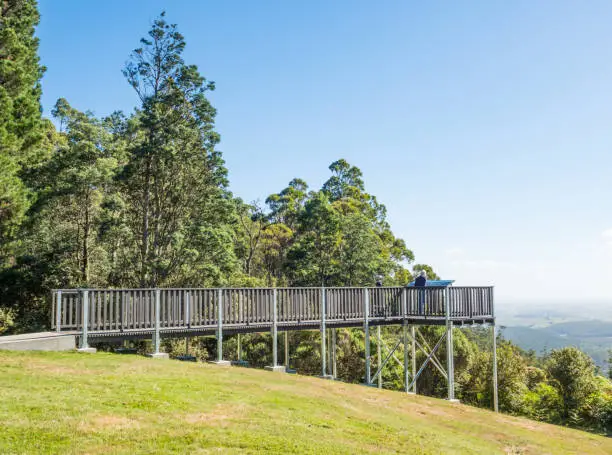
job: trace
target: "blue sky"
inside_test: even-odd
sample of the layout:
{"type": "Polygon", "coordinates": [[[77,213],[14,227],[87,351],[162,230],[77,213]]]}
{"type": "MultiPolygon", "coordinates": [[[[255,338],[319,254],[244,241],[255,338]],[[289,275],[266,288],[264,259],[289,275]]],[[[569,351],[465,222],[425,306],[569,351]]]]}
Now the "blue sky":
{"type": "Polygon", "coordinates": [[[612,167],[612,2],[604,1],[551,0],[500,2],[329,1],[107,1],[99,2],[40,0],[41,22],[39,28],[41,61],[49,68],[43,80],[43,104],[46,115],[58,97],[65,97],[76,107],[102,116],[119,109],[130,113],[138,100],[120,72],[125,62],[158,13],[166,9],[168,21],[177,23],[187,42],[185,61],[196,64],[204,76],[216,82],[217,89],[210,97],[218,112],[217,123],[234,193],[250,202],[281,190],[294,177],[304,178],[316,189],[329,177],[327,166],[341,156],[363,170],[367,189],[386,204],[393,229],[412,248],[418,261],[432,264],[444,278],[455,278],[458,284],[494,284],[499,302],[581,301],[612,298],[612,181],[609,174],[612,167]]]}

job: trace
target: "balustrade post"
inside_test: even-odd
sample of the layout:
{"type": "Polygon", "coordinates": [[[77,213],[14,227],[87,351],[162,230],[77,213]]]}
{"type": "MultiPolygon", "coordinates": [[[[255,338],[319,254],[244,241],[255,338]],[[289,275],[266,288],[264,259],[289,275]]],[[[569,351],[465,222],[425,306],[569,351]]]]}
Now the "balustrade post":
{"type": "Polygon", "coordinates": [[[81,335],[80,346],[77,352],[88,353],[95,353],[97,349],[91,348],[88,344],[88,333],[89,311],[89,290],[81,290],[80,292],[82,307],[81,316],[82,314],[82,331],[81,335]]]}
{"type": "Polygon", "coordinates": [[[185,290],[183,295],[184,295],[185,314],[185,318],[184,325],[189,328],[191,327],[191,306],[190,291],[185,290]]]}

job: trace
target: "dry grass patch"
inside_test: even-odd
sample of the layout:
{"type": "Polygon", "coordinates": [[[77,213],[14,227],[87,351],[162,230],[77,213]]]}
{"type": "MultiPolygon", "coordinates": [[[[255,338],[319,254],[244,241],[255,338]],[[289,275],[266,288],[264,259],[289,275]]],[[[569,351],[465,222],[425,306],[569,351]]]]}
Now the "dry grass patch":
{"type": "Polygon", "coordinates": [[[102,433],[107,431],[120,430],[131,430],[140,429],[142,425],[138,420],[122,416],[109,414],[107,415],[101,415],[89,416],[79,422],[78,427],[79,431],[87,432],[102,433]]]}
{"type": "Polygon", "coordinates": [[[177,416],[183,421],[191,425],[213,426],[224,427],[228,426],[231,421],[247,415],[247,406],[239,404],[238,405],[218,404],[211,411],[207,412],[190,413],[185,415],[177,416]]]}

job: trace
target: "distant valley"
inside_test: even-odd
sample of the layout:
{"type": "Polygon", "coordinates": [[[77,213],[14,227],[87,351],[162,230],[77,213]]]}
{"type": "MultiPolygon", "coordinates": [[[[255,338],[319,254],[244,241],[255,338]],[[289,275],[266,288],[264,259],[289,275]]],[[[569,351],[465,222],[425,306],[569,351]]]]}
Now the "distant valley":
{"type": "Polygon", "coordinates": [[[498,323],[502,329],[503,336],[526,350],[535,350],[539,355],[551,350],[567,346],[576,346],[591,356],[599,367],[607,371],[608,367],[608,349],[612,349],[612,308],[608,302],[591,302],[582,304],[528,305],[500,305],[498,313],[498,323]]]}

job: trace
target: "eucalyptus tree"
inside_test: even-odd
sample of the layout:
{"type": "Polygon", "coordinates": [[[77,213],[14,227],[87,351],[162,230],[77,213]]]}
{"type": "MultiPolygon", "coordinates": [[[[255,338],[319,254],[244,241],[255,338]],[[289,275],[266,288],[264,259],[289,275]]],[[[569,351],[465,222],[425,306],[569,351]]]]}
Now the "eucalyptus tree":
{"type": "Polygon", "coordinates": [[[137,285],[148,286],[176,283],[221,283],[227,275],[234,273],[238,264],[233,251],[233,226],[236,221],[235,206],[227,189],[227,173],[220,153],[215,149],[220,137],[214,129],[216,111],[207,98],[206,93],[214,88],[214,84],[200,75],[196,66],[185,64],[182,55],[187,44],[175,25],[167,23],[163,13],[154,23],[146,38],[141,39],[141,47],[134,50],[124,70],[125,76],[138,95],[141,103],[133,118],[137,126],[136,138],[128,148],[129,158],[121,175],[126,206],[125,217],[131,239],[130,260],[136,270],[137,285]]]}

